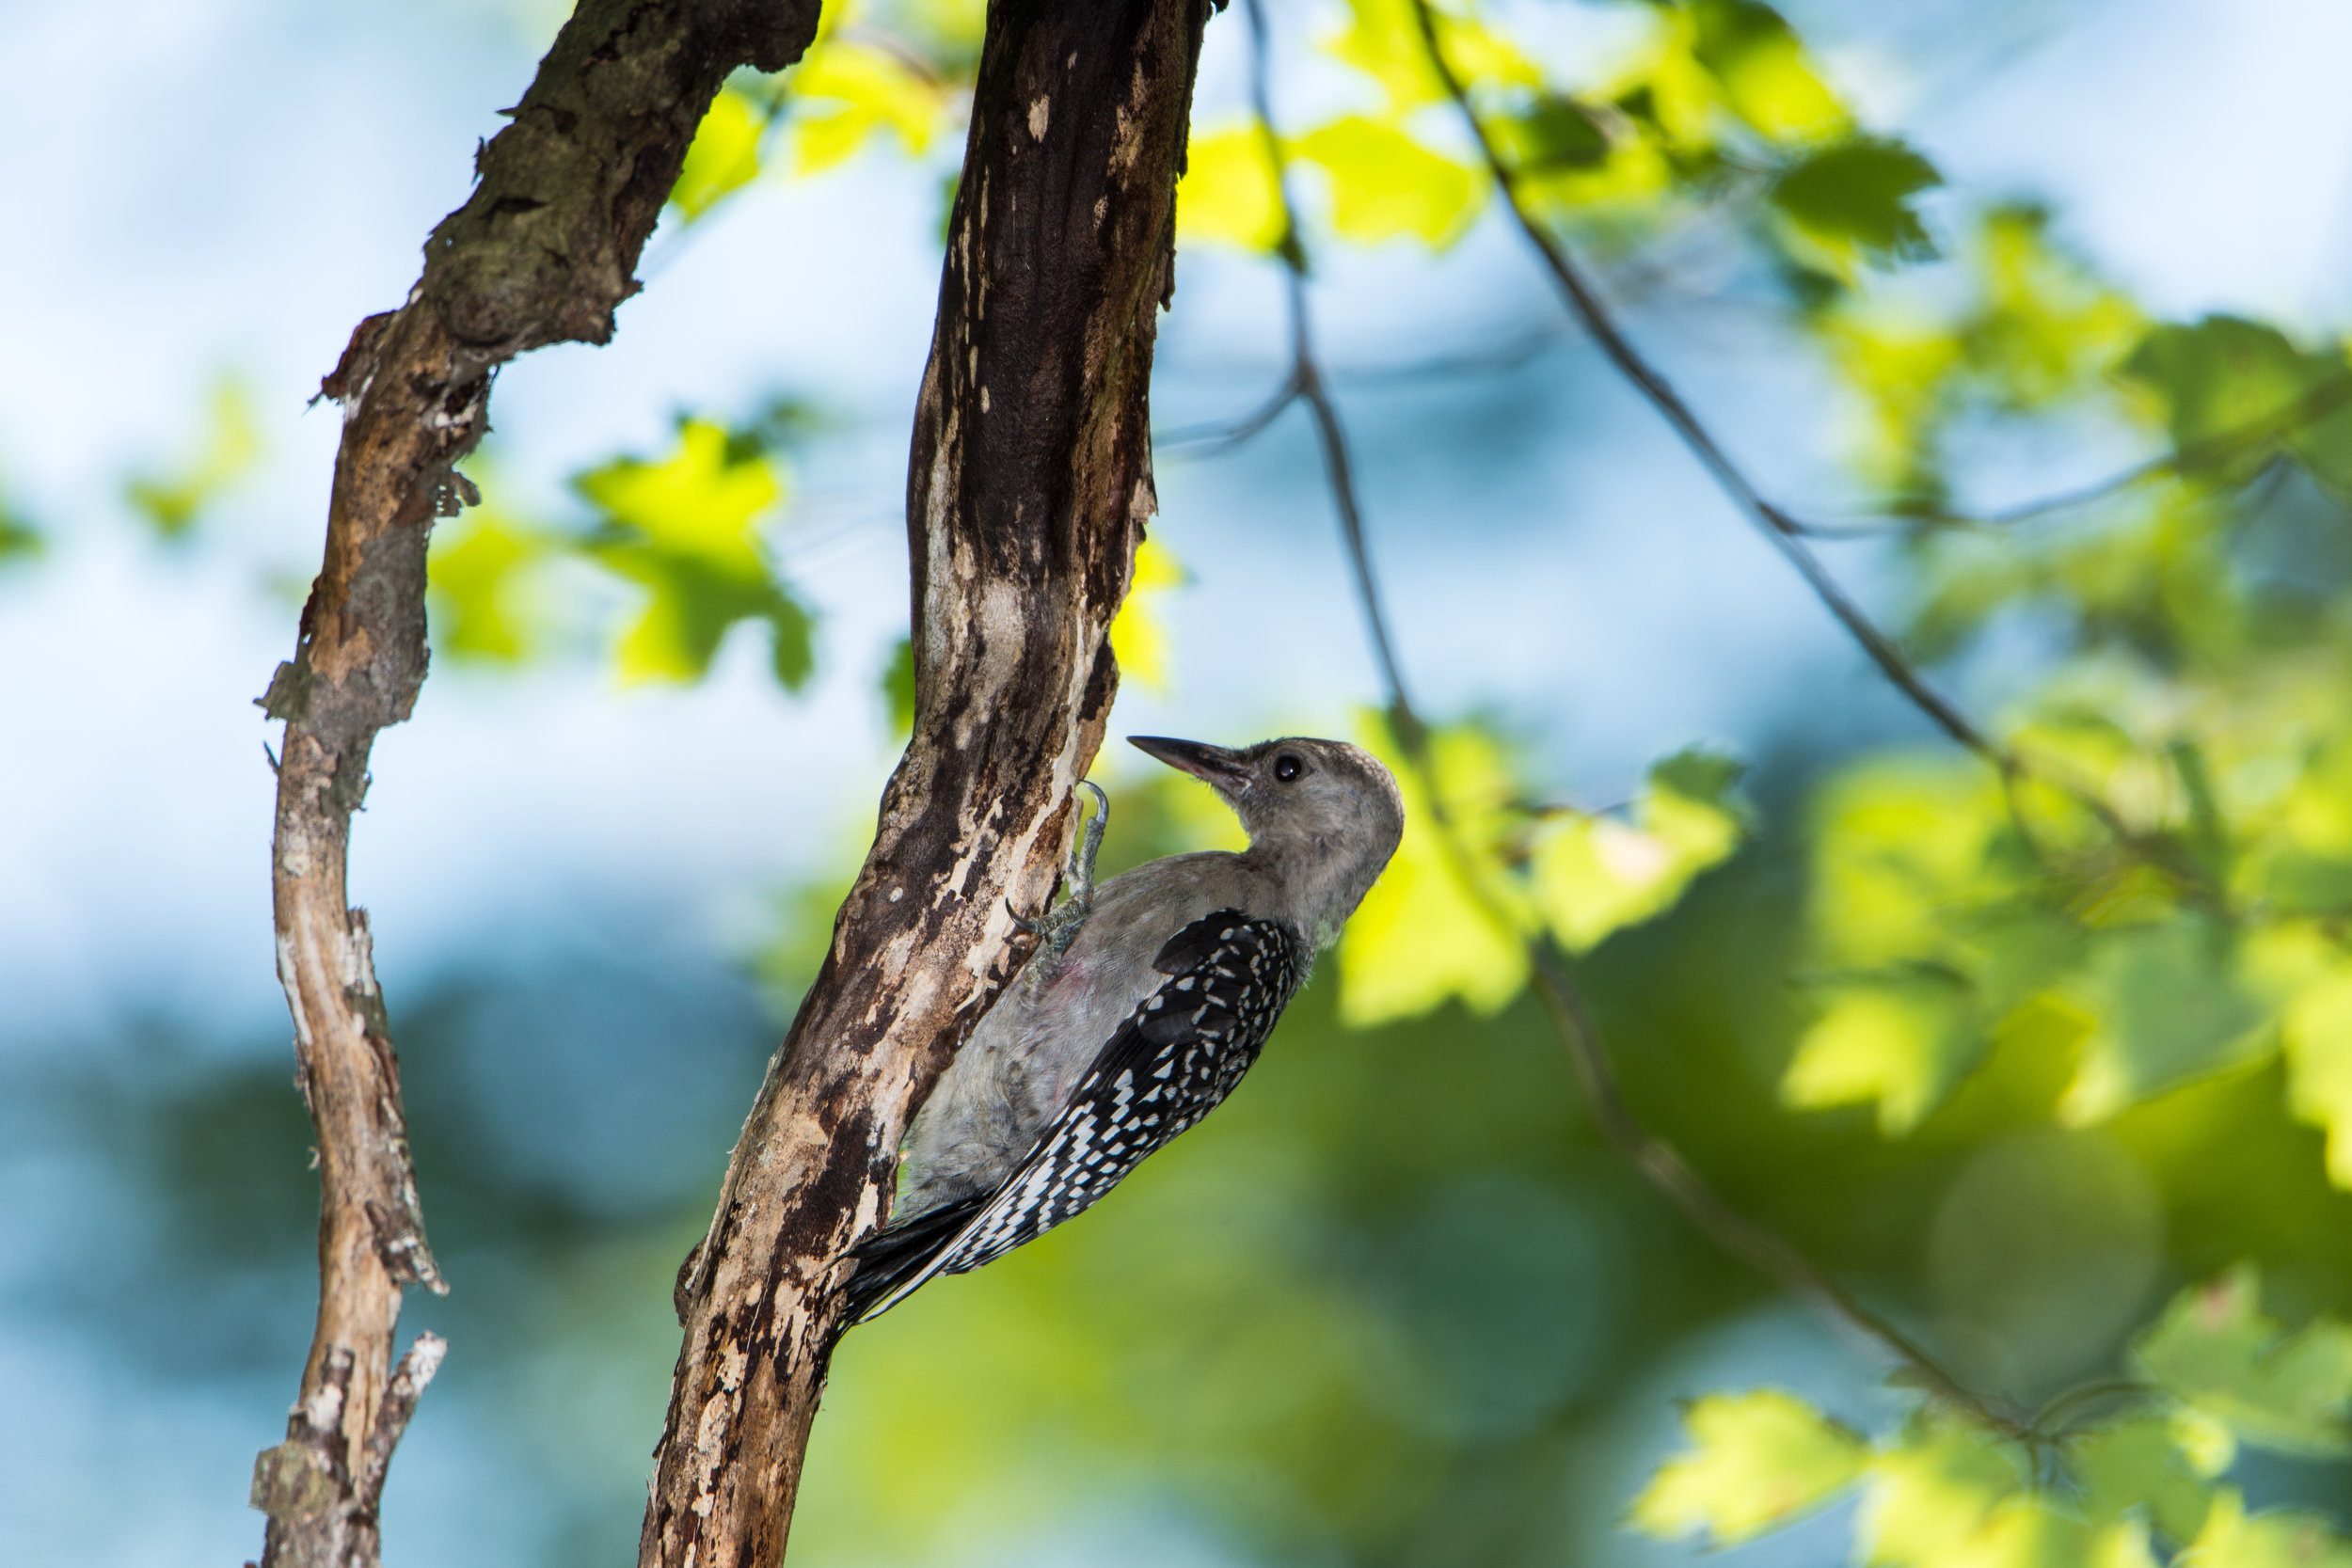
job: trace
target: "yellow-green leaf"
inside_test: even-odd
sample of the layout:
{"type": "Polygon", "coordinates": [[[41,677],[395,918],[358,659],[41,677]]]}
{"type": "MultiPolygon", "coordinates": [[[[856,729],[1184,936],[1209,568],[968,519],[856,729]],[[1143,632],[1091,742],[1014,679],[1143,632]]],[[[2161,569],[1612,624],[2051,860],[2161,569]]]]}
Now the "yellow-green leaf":
{"type": "MultiPolygon", "coordinates": [[[[1444,99],[1444,87],[1428,63],[1425,41],[1410,0],[1349,0],[1349,25],[1325,42],[1330,55],[1372,78],[1387,94],[1391,115],[1401,115],[1444,99]]],[[[1434,6],[1437,29],[1448,62],[1459,77],[1471,84],[1531,87],[1541,83],[1541,71],[1512,41],[1477,22],[1434,6]]]]}
{"type": "Polygon", "coordinates": [[[434,597],[432,623],[439,647],[457,657],[509,664],[522,661],[532,653],[535,637],[524,595],[531,569],[547,558],[554,546],[552,538],[509,515],[490,499],[438,525],[431,535],[427,584],[434,597]]]}
{"type": "Polygon", "coordinates": [[[2019,1490],[2025,1479],[2016,1455],[1992,1436],[1959,1421],[1928,1419],[1915,1424],[1899,1444],[1875,1458],[1857,1532],[1866,1563],[1899,1568],[1943,1568],[1953,1549],[1971,1541],[1985,1528],[1997,1505],[2019,1490]]]}
{"type": "Polygon", "coordinates": [[[1431,736],[1432,762],[1454,832],[1440,834],[1417,769],[1407,765],[1378,719],[1367,717],[1359,739],[1391,766],[1403,795],[1406,816],[1402,844],[1388,868],[1344,928],[1339,948],[1342,975],[1340,1012],[1344,1022],[1360,1027],[1424,1013],[1455,997],[1479,1013],[1496,1013],[1522,990],[1530,967],[1523,931],[1533,917],[1506,880],[1496,852],[1502,816],[1518,790],[1499,741],[1473,727],[1449,729],[1431,736]]]}
{"type": "Polygon", "coordinates": [[[1638,1529],[1666,1539],[1704,1533],[1714,1545],[1735,1544],[1820,1507],[1862,1475],[1869,1451],[1860,1436],[1787,1392],[1766,1388],[1738,1395],[1708,1395],[1692,1402],[1683,1415],[1692,1448],[1662,1465],[1631,1507],[1630,1521],[1638,1529]]]}
{"type": "Polygon", "coordinates": [[[1695,876],[1727,858],[1737,846],[1740,832],[1739,815],[1725,802],[1738,765],[1699,752],[1687,752],[1656,768],[1633,826],[1603,816],[1566,817],[1534,847],[1533,866],[1538,901],[1558,940],[1571,952],[1586,951],[1618,928],[1652,918],[1676,904],[1695,876]]]}
{"type": "Polygon", "coordinates": [[[718,93],[691,143],[670,198],[689,224],[696,220],[725,196],[754,180],[760,171],[760,144],[768,125],[768,115],[744,93],[729,88],[718,93]]]}
{"type": "Polygon", "coordinates": [[[825,113],[796,114],[797,171],[805,175],[822,171],[848,160],[872,136],[885,130],[895,133],[907,153],[919,155],[929,148],[949,102],[945,85],[919,72],[896,55],[850,38],[832,36],[811,49],[789,84],[798,100],[835,101],[842,106],[825,113]]]}
{"type": "Polygon", "coordinates": [[[2189,1421],[2166,1413],[2136,1417],[2072,1437],[2065,1446],[2066,1465],[2079,1485],[2085,1513],[2095,1524],[2118,1522],[2136,1510],[2145,1510],[2155,1526],[2176,1544],[2192,1540],[2202,1527],[2214,1496],[2211,1437],[2189,1421]]]}
{"type": "Polygon", "coordinates": [[[2352,1406],[2352,1326],[2323,1316],[2293,1334],[2259,1309],[2260,1277],[2251,1265],[2242,1265],[2209,1284],[2181,1292],[2155,1325],[2135,1341],[2134,1355],[2151,1377],[2191,1407],[2218,1419],[2247,1442],[2289,1452],[2323,1455],[2352,1451],[2352,1427],[2346,1427],[2347,1406],[2352,1406]]]}
{"type": "Polygon", "coordinates": [[[1189,244],[1204,240],[1231,244],[1260,253],[1271,252],[1281,243],[1283,229],[1282,208],[1274,168],[1263,135],[1252,124],[1195,135],[1186,150],[1186,170],[1177,188],[1177,217],[1180,242],[1189,244]]]}
{"type": "Polygon", "coordinates": [[[2283,1019],[2282,1039],[2288,1072],[2289,1104],[2298,1117],[2327,1129],[2327,1167],[2331,1180],[2340,1187],[2352,1187],[2352,965],[2333,969],[2300,990],[2287,1006],[2283,1019]]]}
{"type": "Polygon", "coordinates": [[[127,498],[162,537],[176,538],[187,532],[199,514],[222,493],[250,471],[261,455],[262,445],[249,393],[242,381],[229,375],[215,382],[210,397],[204,432],[196,454],[188,461],[166,471],[136,474],[126,483],[127,498]]]}
{"type": "Polygon", "coordinates": [[[2096,1022],[2082,1048],[2080,1065],[2060,1103],[2061,1118],[2077,1125],[2098,1120],[2154,1092],[2240,1063],[2270,1046],[2269,1014],[2237,980],[2228,930],[2202,916],[2182,915],[2158,924],[2123,927],[2102,934],[2075,994],[2096,1022]]]}
{"type": "Polygon", "coordinates": [[[1163,695],[1170,689],[1169,637],[1156,605],[1163,594],[1187,581],[1187,575],[1172,555],[1155,541],[1148,538],[1137,548],[1128,593],[1108,631],[1122,679],[1132,678],[1163,695]]]}
{"type": "Polygon", "coordinates": [[[1822,1109],[1855,1103],[1877,1103],[1880,1132],[1890,1137],[1909,1132],[1982,1056],[1984,1043],[1967,992],[1950,978],[1925,972],[1826,987],[1827,1006],[1802,1037],[1780,1086],[1783,1102],[1799,1109],[1822,1109]]]}
{"type": "Polygon", "coordinates": [[[772,665],[780,683],[797,689],[811,670],[811,623],[808,614],[771,576],[756,538],[755,523],[783,494],[776,464],[765,455],[731,451],[726,431],[699,419],[682,424],[675,451],[662,462],[618,459],[578,478],[577,488],[607,516],[606,529],[590,546],[593,557],[648,590],[648,601],[617,649],[624,681],[699,679],[729,629],[743,619],[765,619],[772,629],[772,665]]]}
{"type": "Polygon", "coordinates": [[[1811,139],[1838,134],[1850,122],[1844,107],[1814,70],[1799,40],[1777,11],[1754,0],[1697,0],[1689,8],[1694,29],[1691,53],[1716,79],[1726,105],[1761,135],[1778,141],[1811,139]]]}
{"type": "Polygon", "coordinates": [[[1394,125],[1360,117],[1345,117],[1306,134],[1294,143],[1296,155],[1322,167],[1330,176],[1333,226],[1343,238],[1369,245],[1407,234],[1437,249],[1457,239],[1475,216],[1484,191],[1484,179],[1470,166],[1428,150],[1394,125]]]}
{"type": "Polygon", "coordinates": [[[2268,1511],[2249,1515],[2242,1493],[2233,1487],[2219,1492],[2202,1530],[2176,1560],[2179,1568],[2352,1568],[2352,1544],[2336,1533],[2323,1516],[2304,1512],[2268,1511]]]}

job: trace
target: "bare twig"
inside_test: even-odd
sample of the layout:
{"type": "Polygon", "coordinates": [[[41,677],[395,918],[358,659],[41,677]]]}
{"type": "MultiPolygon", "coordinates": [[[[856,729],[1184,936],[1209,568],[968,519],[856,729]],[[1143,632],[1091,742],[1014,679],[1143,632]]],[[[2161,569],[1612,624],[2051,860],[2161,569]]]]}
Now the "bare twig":
{"type": "MultiPolygon", "coordinates": [[[[1540,940],[1526,942],[1533,986],[1549,1017],[1601,1133],[1613,1149],[1711,1241],[1906,1368],[1914,1383],[1994,1430],[2016,1437],[2027,1430],[2020,1418],[1968,1387],[1899,1327],[1868,1307],[1780,1237],[1729,1207],[1670,1145],[1645,1129],[1622,1098],[1600,1032],[1565,964],[1540,940]]],[[[1317,368],[1307,318],[1306,257],[1286,186],[1272,119],[1263,0],[1245,0],[1252,35],[1251,86],[1254,108],[1276,169],[1285,231],[1280,253],[1288,267],[1293,363],[1288,383],[1314,411],[1329,490],[1339,515],[1364,619],[1384,678],[1392,725],[1443,847],[1463,884],[1502,929],[1514,929],[1517,922],[1492,907],[1448,813],[1431,764],[1427,729],[1413,707],[1398,669],[1369,553],[1344,429],[1317,368]]]]}
{"type": "Polygon", "coordinates": [[[2352,405],[2352,374],[2328,378],[2268,415],[2180,446],[2171,452],[2122,469],[2103,480],[2005,508],[1977,512],[1899,504],[1846,525],[1804,521],[1796,526],[1809,536],[1836,540],[1883,537],[1894,528],[1913,525],[1947,529],[1999,529],[2092,507],[2159,479],[2189,476],[2201,469],[2217,467],[2352,405]]]}
{"type": "Polygon", "coordinates": [[[443,1347],[426,1336],[395,1369],[390,1356],[405,1286],[445,1289],[426,1242],[405,1131],[398,1068],[364,912],[349,909],[346,871],[352,815],[365,794],[373,738],[408,715],[425,674],[424,600],[427,535],[435,516],[453,511],[469,488],[453,469],[485,431],[492,372],[514,356],[559,341],[603,341],[696,127],[725,75],[745,63],[775,71],[798,56],[816,28],[816,0],[739,8],[703,0],[586,0],[559,35],[507,128],[477,153],[477,189],[431,236],[422,277],[402,308],[363,321],[321,391],[344,408],[321,567],[302,616],[294,657],[278,669],[261,705],[287,726],[279,756],[272,874],[278,968],[294,1025],[299,1084],[316,1130],[321,1180],[320,1300],[313,1338],[284,1440],[257,1459],[251,1499],[268,1514],[263,1560],[268,1568],[373,1568],[379,1559],[378,1501],[392,1450],[443,1347]]]}

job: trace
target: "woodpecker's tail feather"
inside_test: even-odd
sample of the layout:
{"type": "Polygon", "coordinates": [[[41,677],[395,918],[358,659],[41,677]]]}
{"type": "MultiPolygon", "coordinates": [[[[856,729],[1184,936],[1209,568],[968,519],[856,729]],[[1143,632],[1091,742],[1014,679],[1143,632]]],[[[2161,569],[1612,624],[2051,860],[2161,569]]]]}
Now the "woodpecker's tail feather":
{"type": "Polygon", "coordinates": [[[938,1255],[977,1215],[991,1195],[984,1194],[936,1208],[873,1235],[852,1251],[860,1267],[842,1291],[848,1306],[841,1321],[844,1329],[865,1320],[901,1288],[922,1279],[938,1255]]]}

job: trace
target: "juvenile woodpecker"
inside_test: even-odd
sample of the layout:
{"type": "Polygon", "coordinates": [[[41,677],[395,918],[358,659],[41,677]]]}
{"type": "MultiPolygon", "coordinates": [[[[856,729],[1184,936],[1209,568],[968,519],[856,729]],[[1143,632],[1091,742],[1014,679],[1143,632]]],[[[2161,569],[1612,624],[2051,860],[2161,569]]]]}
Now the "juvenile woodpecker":
{"type": "Polygon", "coordinates": [[[1241,817],[1249,848],[1168,856],[1091,887],[1092,852],[1100,838],[1099,812],[1071,869],[1072,899],[1040,927],[1043,938],[1020,974],[960,1049],[904,1138],[892,1220],[858,1248],[844,1325],[878,1316],[934,1275],[970,1271],[1087,1209],[1156,1149],[1198,1122],[1233,1089],[1309,973],[1316,951],[1330,944],[1398,847],[1405,816],[1391,774],[1364,750],[1330,739],[1285,737],[1237,751],[1163,737],[1132,738],[1149,755],[1207,782],[1241,817]]]}

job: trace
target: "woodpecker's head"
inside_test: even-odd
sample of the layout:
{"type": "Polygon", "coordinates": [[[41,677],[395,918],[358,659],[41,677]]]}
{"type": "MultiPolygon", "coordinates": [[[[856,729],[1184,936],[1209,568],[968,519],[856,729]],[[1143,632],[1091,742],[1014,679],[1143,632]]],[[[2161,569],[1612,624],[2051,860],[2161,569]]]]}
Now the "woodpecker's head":
{"type": "Polygon", "coordinates": [[[1204,780],[1234,809],[1251,840],[1250,857],[1275,872],[1294,896],[1300,928],[1318,943],[1330,942],[1393,854],[1405,824],[1401,797],[1390,771],[1366,751],[1343,741],[1295,736],[1268,740],[1239,751],[1159,736],[1136,736],[1130,742],[1163,763],[1204,780]]]}

